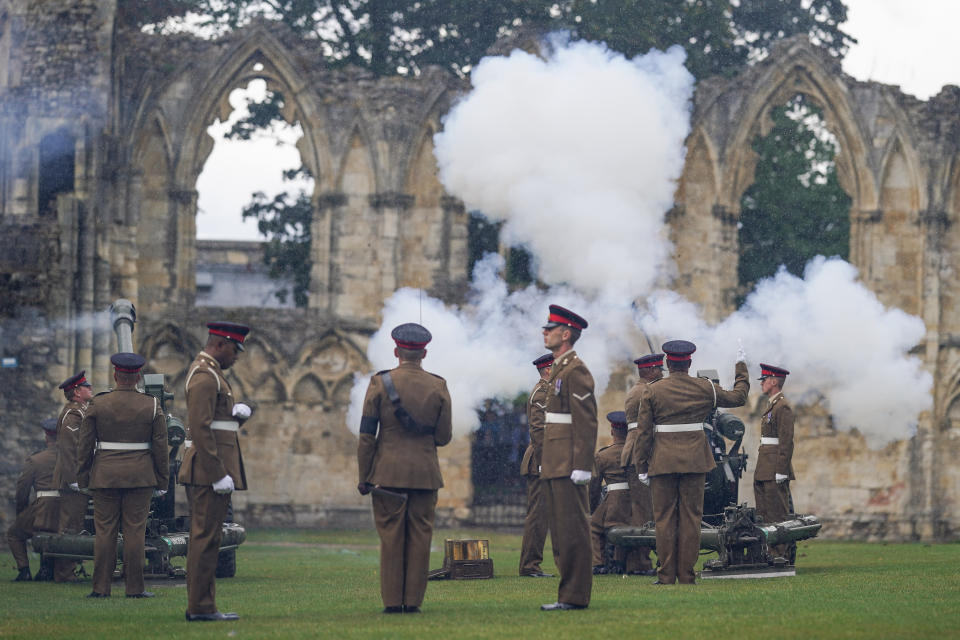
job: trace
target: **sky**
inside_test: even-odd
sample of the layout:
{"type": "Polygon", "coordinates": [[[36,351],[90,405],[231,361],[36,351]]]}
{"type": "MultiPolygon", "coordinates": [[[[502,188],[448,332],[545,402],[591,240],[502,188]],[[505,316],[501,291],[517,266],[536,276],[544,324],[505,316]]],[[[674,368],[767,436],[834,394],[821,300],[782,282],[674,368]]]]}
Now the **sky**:
{"type": "MultiPolygon", "coordinates": [[[[960,21],[960,0],[845,0],[848,7],[848,21],[841,27],[859,42],[849,50],[842,66],[843,71],[857,79],[897,85],[906,93],[925,99],[937,94],[944,84],[960,85],[960,38],[956,31],[960,21]]],[[[281,180],[281,171],[299,166],[299,155],[293,144],[302,133],[299,127],[285,127],[281,133],[283,143],[266,137],[253,142],[226,141],[221,138],[228,127],[218,123],[208,130],[217,142],[198,181],[198,239],[261,240],[254,220],[242,221],[241,210],[250,201],[253,191],[263,191],[269,195],[298,188],[311,189],[309,181],[293,186],[281,180]]],[[[236,107],[244,103],[239,93],[231,101],[236,107]]]]}

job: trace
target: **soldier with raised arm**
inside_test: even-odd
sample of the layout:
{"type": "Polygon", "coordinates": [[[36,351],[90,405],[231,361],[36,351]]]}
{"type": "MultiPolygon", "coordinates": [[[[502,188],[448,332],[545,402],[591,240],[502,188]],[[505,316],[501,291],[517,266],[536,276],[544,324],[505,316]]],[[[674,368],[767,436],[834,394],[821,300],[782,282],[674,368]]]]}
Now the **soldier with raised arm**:
{"type": "Polygon", "coordinates": [[[703,427],[704,421],[716,407],[736,407],[745,404],[749,388],[745,354],[739,349],[735,368],[736,380],[733,390],[724,390],[707,378],[691,377],[688,373],[696,346],[690,341],[674,340],[663,344],[670,376],[650,384],[643,395],[638,412],[637,439],[634,448],[634,461],[640,481],[651,486],[656,533],[656,547],[659,564],[657,584],[695,584],[694,568],[699,554],[705,475],[716,466],[703,427]]]}
{"type": "Polygon", "coordinates": [[[359,492],[363,495],[373,492],[372,505],[375,523],[380,539],[380,583],[384,614],[420,613],[427,585],[430,548],[438,490],[443,484],[436,448],[449,443],[452,437],[451,399],[444,379],[423,369],[421,365],[432,337],[427,328],[415,323],[405,323],[394,328],[391,335],[396,344],[394,351],[399,363],[395,369],[379,372],[371,378],[363,405],[358,447],[359,492]]]}
{"type": "Polygon", "coordinates": [[[250,417],[251,409],[244,403],[235,403],[231,387],[223,374],[237,361],[250,327],[230,322],[209,322],[207,343],[189,367],[186,381],[187,425],[191,438],[191,446],[186,448],[178,479],[186,487],[191,510],[190,538],[187,556],[187,621],[218,621],[239,619],[238,614],[218,612],[215,600],[215,575],[222,535],[222,524],[227,514],[232,491],[247,488],[238,434],[241,421],[250,417]]]}

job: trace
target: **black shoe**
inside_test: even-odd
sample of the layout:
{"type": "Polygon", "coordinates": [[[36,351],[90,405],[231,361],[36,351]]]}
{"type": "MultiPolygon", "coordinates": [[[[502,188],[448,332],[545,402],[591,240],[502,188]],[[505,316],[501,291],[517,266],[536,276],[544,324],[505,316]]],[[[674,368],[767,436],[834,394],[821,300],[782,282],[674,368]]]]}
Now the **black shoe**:
{"type": "Polygon", "coordinates": [[[404,606],[403,608],[403,612],[406,613],[413,613],[417,614],[422,612],[418,606],[404,606]]]}
{"type": "Polygon", "coordinates": [[[30,581],[32,580],[31,573],[29,567],[24,567],[18,570],[18,574],[12,582],[30,581]]]}
{"type": "Polygon", "coordinates": [[[607,574],[607,570],[604,565],[595,565],[592,569],[592,575],[602,575],[607,574]]]}
{"type": "Polygon", "coordinates": [[[555,576],[553,574],[546,573],[542,571],[537,571],[535,572],[521,574],[521,577],[545,578],[551,578],[555,576]]]}
{"type": "Polygon", "coordinates": [[[156,595],[152,592],[145,591],[137,594],[126,594],[126,598],[152,598],[156,595]]]}
{"type": "Polygon", "coordinates": [[[85,597],[90,598],[106,598],[110,597],[110,594],[104,594],[93,591],[85,597]]]}
{"type": "Polygon", "coordinates": [[[554,603],[541,605],[541,610],[547,611],[568,610],[576,610],[583,609],[587,608],[587,605],[577,605],[568,603],[556,602],[554,603]]]}
{"type": "Polygon", "coordinates": [[[661,582],[658,578],[658,580],[656,580],[651,584],[656,585],[668,585],[673,583],[671,583],[661,582]]]}
{"type": "Polygon", "coordinates": [[[240,619],[238,613],[228,613],[216,612],[212,613],[190,614],[188,611],[185,615],[187,621],[232,621],[240,619]]]}
{"type": "Polygon", "coordinates": [[[403,613],[404,609],[402,606],[388,606],[383,609],[382,613],[387,614],[396,614],[403,613]]]}

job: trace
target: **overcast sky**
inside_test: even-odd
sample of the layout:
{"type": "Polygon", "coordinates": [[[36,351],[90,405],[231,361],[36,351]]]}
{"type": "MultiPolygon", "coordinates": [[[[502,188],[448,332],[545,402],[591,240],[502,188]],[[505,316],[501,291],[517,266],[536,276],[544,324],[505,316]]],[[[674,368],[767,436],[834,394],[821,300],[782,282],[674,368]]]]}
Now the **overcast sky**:
{"type": "MultiPolygon", "coordinates": [[[[906,93],[925,99],[938,93],[944,84],[960,85],[960,0],[845,0],[848,7],[848,21],[841,27],[859,42],[848,53],[843,63],[844,71],[855,78],[897,85],[906,93]]],[[[255,142],[226,141],[221,138],[230,125],[219,125],[208,130],[217,142],[196,185],[199,192],[197,226],[199,239],[226,239],[261,240],[254,220],[242,221],[241,209],[250,202],[252,191],[263,191],[270,195],[299,188],[310,190],[312,182],[301,182],[292,186],[281,179],[281,171],[300,166],[299,153],[293,145],[302,134],[299,127],[286,127],[274,133],[284,140],[279,145],[274,138],[265,137],[255,142]]],[[[244,103],[238,94],[232,101],[236,107],[244,103]]]]}

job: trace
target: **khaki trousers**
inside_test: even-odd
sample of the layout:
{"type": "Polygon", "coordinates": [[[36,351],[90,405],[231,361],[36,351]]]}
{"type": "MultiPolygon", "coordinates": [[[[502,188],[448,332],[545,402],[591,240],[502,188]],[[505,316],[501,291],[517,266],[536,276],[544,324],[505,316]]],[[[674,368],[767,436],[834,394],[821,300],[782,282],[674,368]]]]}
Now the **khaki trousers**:
{"type": "MultiPolygon", "coordinates": [[[[641,527],[654,520],[650,488],[639,481],[638,474],[635,466],[631,465],[626,469],[631,501],[631,511],[630,526],[641,527]]],[[[645,572],[651,570],[653,566],[649,547],[629,550],[626,561],[626,569],[628,573],[635,572],[645,572]]]]}
{"type": "MultiPolygon", "coordinates": [[[[546,537],[549,531],[546,494],[544,481],[538,476],[527,476],[527,513],[524,521],[519,568],[519,576],[538,573],[542,571],[541,565],[546,537]]],[[[555,544],[553,547],[555,563],[559,566],[558,557],[555,544]]]]}
{"type": "Polygon", "coordinates": [[[6,537],[11,552],[16,562],[18,570],[29,567],[28,553],[26,541],[34,535],[34,522],[38,504],[34,502],[17,515],[13,523],[8,529],[6,537]]]}
{"type": "Polygon", "coordinates": [[[567,477],[545,480],[549,518],[548,520],[554,548],[559,557],[558,566],[560,573],[560,582],[558,590],[558,602],[583,606],[589,605],[592,587],[591,542],[589,519],[589,504],[588,487],[584,485],[576,485],[567,477]]]}
{"type": "MultiPolygon", "coordinates": [[[[88,496],[68,489],[61,489],[59,501],[59,518],[58,529],[60,533],[76,534],[81,532],[84,527],[84,520],[87,512],[88,496]]],[[[54,559],[54,582],[62,582],[72,579],[78,562],[73,560],[58,558],[54,559]]]]}
{"type": "MultiPolygon", "coordinates": [[[[773,481],[754,481],[754,488],[757,515],[762,517],[764,522],[769,523],[781,522],[789,518],[789,480],[780,483],[773,481]]],[[[774,545],[770,550],[773,555],[785,557],[788,552],[789,544],[774,545]]]]}
{"type": "Polygon", "coordinates": [[[372,495],[373,516],[380,539],[380,580],[382,601],[385,607],[412,606],[421,607],[425,595],[429,570],[430,547],[438,492],[434,490],[394,488],[383,487],[398,493],[406,493],[408,497],[405,503],[388,496],[372,495]]]}
{"type": "Polygon", "coordinates": [[[650,477],[656,532],[656,550],[659,561],[658,580],[665,584],[695,584],[695,565],[699,555],[705,473],[674,473],[650,477]]]}
{"type": "Polygon", "coordinates": [[[153,488],[149,487],[138,488],[93,489],[94,519],[95,526],[93,592],[110,595],[113,572],[116,568],[118,533],[123,530],[123,567],[126,596],[144,592],[143,568],[145,559],[144,550],[145,530],[153,488]]]}
{"type": "Polygon", "coordinates": [[[186,580],[188,601],[187,610],[188,614],[215,613],[217,609],[215,601],[215,575],[222,535],[222,524],[227,513],[231,494],[217,494],[210,485],[191,485],[187,493],[191,511],[191,523],[186,566],[186,580]]]}

